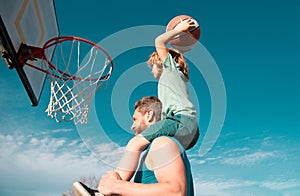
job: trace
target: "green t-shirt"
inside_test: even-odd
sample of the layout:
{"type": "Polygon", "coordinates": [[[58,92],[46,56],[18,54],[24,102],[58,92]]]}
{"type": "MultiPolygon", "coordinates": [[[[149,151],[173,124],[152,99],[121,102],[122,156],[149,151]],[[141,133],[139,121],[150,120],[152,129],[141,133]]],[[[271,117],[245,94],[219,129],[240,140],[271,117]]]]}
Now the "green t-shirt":
{"type": "Polygon", "coordinates": [[[161,101],[163,106],[162,111],[162,117],[164,118],[172,114],[177,115],[175,114],[180,114],[190,116],[196,116],[195,106],[191,103],[186,83],[184,74],[179,70],[179,65],[175,62],[170,53],[169,53],[162,65],[163,67],[163,71],[158,82],[158,96],[161,101]]]}

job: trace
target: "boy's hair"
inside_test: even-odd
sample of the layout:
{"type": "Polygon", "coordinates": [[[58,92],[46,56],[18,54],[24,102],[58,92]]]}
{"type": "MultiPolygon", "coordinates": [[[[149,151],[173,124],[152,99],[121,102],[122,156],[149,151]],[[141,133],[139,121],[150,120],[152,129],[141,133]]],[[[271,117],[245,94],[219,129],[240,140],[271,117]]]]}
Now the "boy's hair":
{"type": "MultiPolygon", "coordinates": [[[[169,53],[170,53],[172,57],[179,66],[180,67],[180,71],[183,73],[186,78],[186,81],[189,81],[189,76],[188,71],[187,64],[184,57],[182,53],[176,52],[175,50],[169,49],[169,53]]],[[[159,56],[157,52],[155,50],[150,56],[147,62],[149,66],[150,65],[156,64],[158,63],[162,63],[162,61],[159,56]]]]}
{"type": "Polygon", "coordinates": [[[146,96],[136,102],[134,106],[135,111],[138,107],[138,111],[142,113],[143,114],[150,110],[152,110],[154,114],[156,121],[157,121],[161,120],[162,104],[160,100],[156,97],[152,96],[146,96]]]}

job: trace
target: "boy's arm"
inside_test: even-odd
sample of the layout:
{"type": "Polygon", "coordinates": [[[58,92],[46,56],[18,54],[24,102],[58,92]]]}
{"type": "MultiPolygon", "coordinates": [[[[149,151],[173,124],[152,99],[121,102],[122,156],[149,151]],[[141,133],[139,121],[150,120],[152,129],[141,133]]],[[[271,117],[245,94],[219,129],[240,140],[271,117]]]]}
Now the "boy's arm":
{"type": "Polygon", "coordinates": [[[194,22],[192,20],[188,19],[188,20],[181,21],[174,29],[166,32],[158,36],[155,40],[155,44],[156,50],[159,56],[162,61],[163,62],[167,56],[168,52],[168,49],[166,45],[173,37],[183,32],[185,32],[191,27],[195,26],[194,22]]]}

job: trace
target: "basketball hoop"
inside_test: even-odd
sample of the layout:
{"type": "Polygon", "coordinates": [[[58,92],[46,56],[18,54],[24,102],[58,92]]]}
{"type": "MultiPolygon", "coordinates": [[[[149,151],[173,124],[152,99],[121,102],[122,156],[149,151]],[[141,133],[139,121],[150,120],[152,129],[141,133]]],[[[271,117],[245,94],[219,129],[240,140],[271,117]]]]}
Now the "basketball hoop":
{"type": "Polygon", "coordinates": [[[47,73],[50,80],[50,98],[48,106],[46,110],[47,114],[58,122],[67,121],[74,121],[75,124],[86,124],[88,120],[88,115],[89,105],[97,89],[105,87],[113,69],[113,61],[107,52],[102,48],[96,44],[88,40],[82,38],[70,36],[62,36],[49,39],[42,48],[24,45],[18,52],[21,64],[25,64],[40,71],[47,73]],[[26,61],[30,60],[36,60],[41,59],[45,65],[44,68],[35,67],[33,64],[26,61]]]}

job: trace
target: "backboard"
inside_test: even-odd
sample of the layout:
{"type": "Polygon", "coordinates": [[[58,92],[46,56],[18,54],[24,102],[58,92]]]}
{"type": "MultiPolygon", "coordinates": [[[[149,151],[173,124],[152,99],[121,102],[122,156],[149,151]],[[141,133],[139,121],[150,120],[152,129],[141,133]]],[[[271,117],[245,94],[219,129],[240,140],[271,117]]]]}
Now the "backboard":
{"type": "MultiPolygon", "coordinates": [[[[55,9],[54,0],[0,0],[0,11],[1,15],[0,22],[0,52],[4,61],[8,66],[9,69],[16,69],[25,89],[28,94],[32,104],[34,106],[38,105],[39,100],[47,74],[25,65],[21,65],[19,61],[18,52],[22,44],[38,47],[42,47],[45,42],[50,39],[59,35],[59,31],[55,9]]],[[[42,68],[46,66],[41,60],[34,60],[32,63],[37,67],[42,68]]]]}

